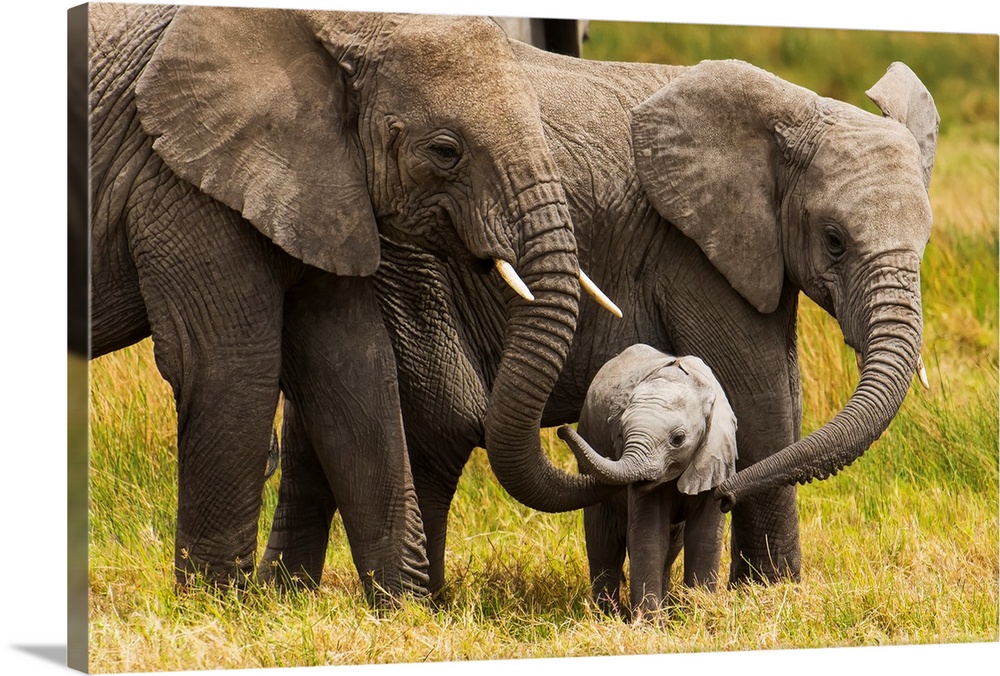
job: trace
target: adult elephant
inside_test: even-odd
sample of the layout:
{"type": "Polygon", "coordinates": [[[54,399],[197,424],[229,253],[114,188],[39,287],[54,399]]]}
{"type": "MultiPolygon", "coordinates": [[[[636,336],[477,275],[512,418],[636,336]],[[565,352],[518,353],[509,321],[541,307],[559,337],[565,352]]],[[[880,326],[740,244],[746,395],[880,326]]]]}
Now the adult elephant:
{"type": "MultiPolygon", "coordinates": [[[[576,421],[591,380],[602,365],[630,345],[643,342],[669,354],[701,356],[722,383],[738,419],[739,472],[717,489],[724,509],[733,511],[731,580],[799,578],[801,565],[795,483],[829,476],[861,455],[891,422],[918,367],[922,335],[919,264],[930,233],[931,211],[927,194],[935,150],[938,118],[931,96],[908,67],[895,63],[869,93],[885,114],[884,118],[818,95],[739,61],[707,62],[691,67],[595,62],[557,56],[515,42],[514,50],[540,100],[545,131],[565,187],[582,264],[622,308],[624,320],[615,320],[592,304],[583,304],[570,354],[546,405],[544,426],[576,421]],[[796,312],[800,290],[835,317],[864,364],[856,391],[838,415],[806,439],[801,437],[801,388],[796,342],[796,312]]],[[[459,263],[435,260],[411,246],[386,246],[376,282],[398,360],[403,411],[415,482],[427,536],[432,590],[443,585],[446,516],[462,468],[475,445],[484,441],[496,476],[508,489],[544,461],[536,446],[522,445],[520,454],[498,448],[479,433],[491,414],[484,402],[519,398],[496,374],[503,354],[503,304],[498,285],[459,263]]],[[[607,489],[591,486],[569,494],[554,482],[537,494],[512,493],[530,507],[552,511],[607,489]]],[[[528,388],[534,376],[529,365],[523,380],[528,388]]]]}
{"type": "MultiPolygon", "coordinates": [[[[496,416],[494,434],[536,440],[541,408],[567,353],[577,318],[579,264],[564,193],[543,135],[537,100],[501,29],[486,19],[252,9],[97,4],[89,7],[92,264],[90,356],[97,357],[152,335],[157,368],[173,388],[178,414],[179,487],[175,561],[180,583],[198,572],[223,585],[253,572],[261,492],[279,387],[294,404],[322,461],[309,467],[324,477],[328,499],[308,504],[313,513],[341,508],[353,556],[368,595],[427,588],[427,561],[401,424],[394,356],[370,280],[380,260],[379,233],[492,278],[494,265],[527,300],[507,289],[501,301],[507,323],[497,382],[527,367],[542,373],[535,398],[520,404],[527,417],[496,416]]],[[[306,569],[315,550],[282,546],[287,565],[306,569]]],[[[282,544],[280,517],[271,542],[282,544]]]]}
{"type": "Polygon", "coordinates": [[[515,50],[538,90],[551,146],[563,176],[578,239],[581,262],[622,306],[628,320],[615,324],[583,307],[572,354],[551,397],[546,422],[576,418],[581,394],[599,366],[631,343],[646,342],[677,354],[696,354],[709,364],[724,387],[739,421],[737,473],[716,490],[724,511],[733,510],[731,580],[799,578],[801,562],[795,484],[828,477],[858,458],[891,423],[920,365],[922,334],[920,264],[933,220],[927,190],[933,166],[939,118],[930,93],[906,65],[895,63],[867,93],[883,112],[881,117],[801,88],[741,61],[706,62],[690,68],[592,63],[558,58],[521,46],[515,50]],[[832,315],[863,364],[858,386],[840,413],[807,438],[801,438],[801,381],[796,343],[796,313],[800,290],[832,315]],[[573,105],[582,94],[594,105],[573,105]]]}

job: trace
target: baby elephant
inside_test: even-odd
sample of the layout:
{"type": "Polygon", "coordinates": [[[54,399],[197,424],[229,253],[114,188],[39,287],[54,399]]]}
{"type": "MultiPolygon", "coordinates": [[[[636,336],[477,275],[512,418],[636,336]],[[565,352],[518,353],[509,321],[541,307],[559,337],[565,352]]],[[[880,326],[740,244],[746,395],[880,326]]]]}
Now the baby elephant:
{"type": "Polygon", "coordinates": [[[588,390],[577,430],[565,425],[557,430],[576,455],[582,472],[598,475],[604,481],[629,487],[609,501],[585,508],[584,517],[587,550],[594,599],[608,612],[620,610],[619,593],[627,547],[630,565],[630,605],[636,617],[658,613],[669,590],[671,563],[684,547],[684,584],[716,587],[720,558],[723,516],[710,490],[736,471],[736,419],[724,392],[707,365],[696,356],[673,357],[641,343],[630,347],[601,367],[588,390]]]}

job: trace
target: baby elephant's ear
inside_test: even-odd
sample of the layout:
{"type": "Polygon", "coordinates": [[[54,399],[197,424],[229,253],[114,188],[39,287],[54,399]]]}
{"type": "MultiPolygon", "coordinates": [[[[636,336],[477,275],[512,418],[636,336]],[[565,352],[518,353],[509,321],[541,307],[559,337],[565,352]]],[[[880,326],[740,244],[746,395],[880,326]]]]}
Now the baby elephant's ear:
{"type": "Polygon", "coordinates": [[[684,357],[681,362],[685,369],[698,371],[714,392],[714,400],[702,445],[696,450],[691,463],[678,479],[678,488],[682,493],[693,495],[709,490],[719,485],[736,471],[737,447],[736,440],[737,420],[723,389],[706,364],[696,357],[684,357]]]}

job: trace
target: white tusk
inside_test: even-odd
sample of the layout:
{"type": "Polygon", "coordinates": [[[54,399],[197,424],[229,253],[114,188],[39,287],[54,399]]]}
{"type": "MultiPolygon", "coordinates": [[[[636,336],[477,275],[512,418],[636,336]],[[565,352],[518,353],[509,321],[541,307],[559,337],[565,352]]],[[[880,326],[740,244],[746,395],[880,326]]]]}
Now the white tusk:
{"type": "Polygon", "coordinates": [[[617,317],[621,319],[623,315],[620,309],[581,269],[579,272],[579,280],[584,290],[595,299],[597,303],[617,317]]]}
{"type": "Polygon", "coordinates": [[[533,295],[528,287],[518,275],[511,264],[501,259],[495,259],[495,266],[497,270],[506,283],[520,296],[526,300],[531,301],[535,300],[533,295]]]}
{"type": "Polygon", "coordinates": [[[925,390],[930,390],[930,386],[926,370],[923,362],[922,357],[918,357],[917,373],[921,384],[925,390]]]}

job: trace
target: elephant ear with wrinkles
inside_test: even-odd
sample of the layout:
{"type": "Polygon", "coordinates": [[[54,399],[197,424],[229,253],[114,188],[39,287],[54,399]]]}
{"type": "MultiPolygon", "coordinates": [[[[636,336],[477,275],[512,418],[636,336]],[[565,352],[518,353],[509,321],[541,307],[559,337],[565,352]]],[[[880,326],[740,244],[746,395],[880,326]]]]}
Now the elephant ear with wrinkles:
{"type": "Polygon", "coordinates": [[[736,439],[737,421],[724,390],[709,368],[700,358],[690,356],[679,359],[683,368],[696,372],[706,385],[714,390],[714,397],[705,435],[690,464],[678,479],[678,489],[685,494],[694,495],[715,488],[736,472],[737,446],[736,439]]]}
{"type": "Polygon", "coordinates": [[[656,210],[695,242],[736,291],[761,312],[769,313],[778,306],[784,275],[778,219],[778,157],[782,135],[790,148],[805,122],[814,118],[817,95],[740,61],[704,61],[674,80],[634,109],[632,124],[634,160],[641,183],[656,210]]]}
{"type": "Polygon", "coordinates": [[[378,234],[366,182],[366,171],[346,95],[345,74],[299,15],[279,10],[181,7],[136,85],[136,101],[143,129],[154,139],[154,149],[176,174],[238,212],[284,251],[308,264],[339,275],[365,276],[374,273],[379,261],[378,234]]]}
{"type": "Polygon", "coordinates": [[[911,69],[902,62],[894,62],[889,67],[885,75],[865,93],[882,110],[885,117],[895,120],[908,128],[916,140],[920,149],[922,169],[925,187],[929,187],[934,162],[940,118],[930,93],[911,69]]]}
{"type": "MultiPolygon", "coordinates": [[[[763,314],[777,308],[785,274],[780,235],[780,198],[782,165],[804,166],[809,160],[809,142],[829,112],[843,105],[739,60],[703,61],[656,92],[632,111],[633,154],[640,182],[656,210],[697,244],[736,291],[763,314]]],[[[934,159],[939,118],[928,91],[906,65],[896,61],[881,80],[867,92],[887,117],[906,126],[919,144],[925,187],[929,182],[934,159]]]]}

